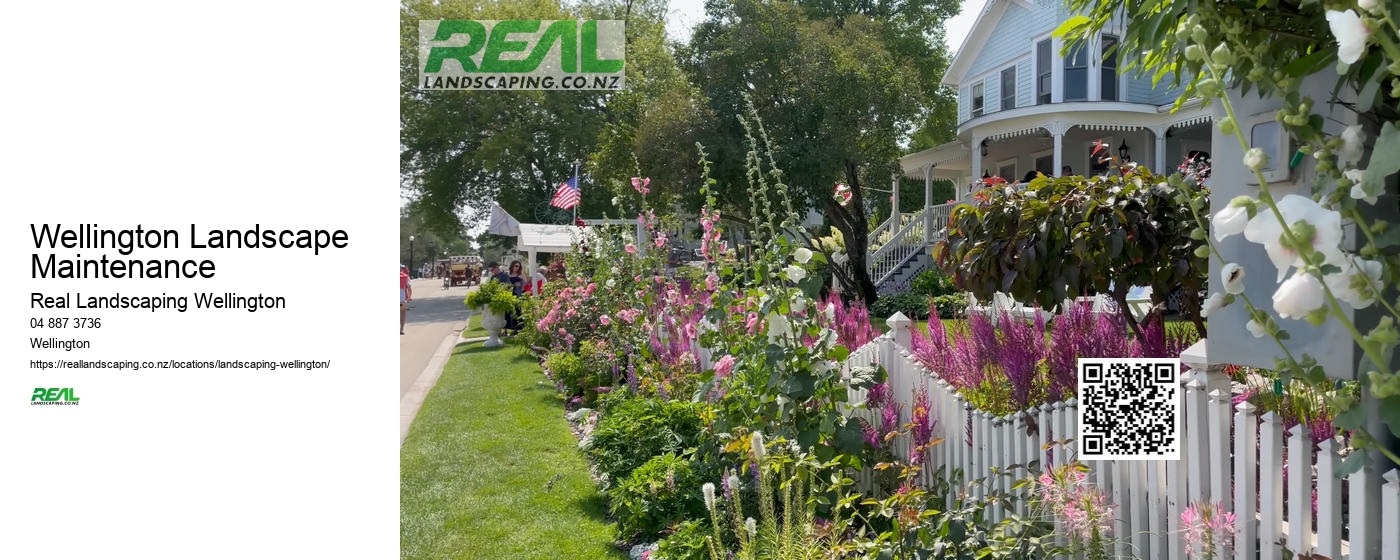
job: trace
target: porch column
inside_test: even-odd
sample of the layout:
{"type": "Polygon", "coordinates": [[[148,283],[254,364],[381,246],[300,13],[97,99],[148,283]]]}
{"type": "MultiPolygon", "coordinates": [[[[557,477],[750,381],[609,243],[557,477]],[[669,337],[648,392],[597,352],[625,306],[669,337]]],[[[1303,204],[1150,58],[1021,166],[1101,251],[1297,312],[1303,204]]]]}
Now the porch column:
{"type": "Polygon", "coordinates": [[[1154,151],[1154,165],[1158,174],[1165,174],[1168,172],[1166,158],[1166,133],[1170,127],[1168,126],[1159,126],[1148,129],[1155,134],[1154,151]]]}
{"type": "Polygon", "coordinates": [[[900,204],[900,178],[899,174],[895,174],[892,178],[891,187],[891,216],[892,232],[898,232],[902,225],[900,218],[901,216],[899,202],[900,204]]]}
{"type": "Polygon", "coordinates": [[[1053,153],[1053,162],[1050,176],[1059,177],[1064,166],[1063,157],[1063,138],[1065,134],[1072,125],[1063,121],[1054,121],[1044,128],[1052,135],[1053,153]]]}
{"type": "Polygon", "coordinates": [[[983,174],[981,150],[981,143],[984,139],[983,137],[973,136],[971,148],[971,172],[972,180],[968,183],[967,192],[958,194],[960,199],[966,195],[970,195],[973,189],[972,185],[976,184],[980,181],[983,174]]]}
{"type": "Polygon", "coordinates": [[[931,209],[934,205],[932,198],[933,194],[933,190],[932,186],[933,180],[933,163],[924,167],[925,189],[924,235],[926,244],[932,242],[932,229],[933,225],[931,209]]]}

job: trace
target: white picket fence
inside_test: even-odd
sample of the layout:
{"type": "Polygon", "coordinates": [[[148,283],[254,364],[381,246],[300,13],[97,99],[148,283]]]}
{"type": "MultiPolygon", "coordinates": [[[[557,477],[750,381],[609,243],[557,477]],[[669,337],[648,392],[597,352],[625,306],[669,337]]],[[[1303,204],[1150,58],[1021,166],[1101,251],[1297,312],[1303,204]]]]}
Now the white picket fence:
{"type": "MultiPolygon", "coordinates": [[[[1339,443],[1324,441],[1316,458],[1304,423],[1285,433],[1282,419],[1270,412],[1259,417],[1248,402],[1232,407],[1228,378],[1221,373],[1190,371],[1183,375],[1183,446],[1179,461],[1088,461],[1088,481],[1109,493],[1115,506],[1114,557],[1180,560],[1186,558],[1186,543],[1180,522],[1182,510],[1194,502],[1218,502],[1236,515],[1235,547],[1228,551],[1221,542],[1216,559],[1281,559],[1283,542],[1293,552],[1308,551],[1333,559],[1400,559],[1400,468],[1379,475],[1369,466],[1341,480],[1334,476],[1341,463],[1339,443]],[[1291,473],[1305,472],[1311,476],[1290,476],[1284,484],[1285,452],[1287,465],[1311,465],[1311,469],[1290,468],[1291,473]],[[1311,496],[1317,495],[1316,527],[1313,522],[1311,496]]],[[[1029,429],[1022,413],[1001,418],[975,409],[935,373],[923,367],[909,352],[911,336],[909,319],[891,319],[892,331],[851,353],[846,367],[880,364],[887,370],[891,397],[903,404],[902,422],[909,418],[915,388],[926,386],[935,424],[933,438],[945,440],[928,453],[918,482],[931,487],[940,468],[964,474],[951,482],[979,499],[994,493],[1011,493],[1014,480],[1031,474],[1025,468],[1032,460],[1061,466],[1076,457],[1075,400],[1028,409],[1037,429],[1029,429]],[[1013,476],[993,476],[994,472],[1012,471],[1013,476]],[[1070,440],[1067,445],[1050,445],[1056,440],[1070,440]]],[[[879,426],[877,412],[851,408],[849,412],[879,426]]],[[[907,458],[907,438],[897,438],[895,454],[907,458]]],[[[851,403],[864,402],[864,391],[851,391],[851,403]]],[[[1017,500],[1016,515],[1027,515],[1025,500],[1017,500]]],[[[992,511],[993,521],[1007,517],[1008,511],[992,511]]],[[[866,472],[861,482],[869,483],[871,472],[866,472]]]]}

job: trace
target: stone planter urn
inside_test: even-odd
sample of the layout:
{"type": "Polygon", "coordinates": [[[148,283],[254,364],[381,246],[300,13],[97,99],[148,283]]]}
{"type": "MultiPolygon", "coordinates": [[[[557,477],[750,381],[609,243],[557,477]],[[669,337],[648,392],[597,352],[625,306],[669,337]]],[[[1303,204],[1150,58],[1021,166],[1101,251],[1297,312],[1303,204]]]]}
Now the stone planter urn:
{"type": "Polygon", "coordinates": [[[501,331],[506,325],[506,317],[502,314],[496,313],[484,306],[478,310],[481,315],[481,325],[488,333],[488,339],[483,343],[483,347],[498,347],[503,346],[503,342],[500,340],[499,335],[501,331]]]}

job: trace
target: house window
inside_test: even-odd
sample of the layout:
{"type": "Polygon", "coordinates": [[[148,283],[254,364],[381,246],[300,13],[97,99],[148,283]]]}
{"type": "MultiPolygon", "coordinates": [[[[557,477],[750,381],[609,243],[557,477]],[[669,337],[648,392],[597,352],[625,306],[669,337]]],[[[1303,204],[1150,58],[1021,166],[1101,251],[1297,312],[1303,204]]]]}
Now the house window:
{"type": "Polygon", "coordinates": [[[1063,100],[1068,101],[1080,101],[1087,100],[1088,88],[1087,84],[1088,70],[1088,51],[1082,43],[1072,48],[1064,60],[1064,85],[1063,100]]]}
{"type": "Polygon", "coordinates": [[[1107,101],[1118,101],[1118,77],[1117,66],[1118,54],[1115,48],[1118,39],[1111,35],[1103,35],[1101,41],[1101,47],[1104,58],[1101,67],[1101,78],[1100,82],[1101,92],[1101,99],[1107,101]]]}
{"type": "Polygon", "coordinates": [[[1038,42],[1036,49],[1036,79],[1037,104],[1049,104],[1052,99],[1052,68],[1051,41],[1047,39],[1038,42]]]}
{"type": "Polygon", "coordinates": [[[972,102],[971,117],[976,118],[982,116],[984,111],[984,86],[983,82],[978,82],[972,86],[972,102]]]}
{"type": "Polygon", "coordinates": [[[1016,67],[1012,66],[1001,71],[1001,110],[1007,110],[1015,108],[1016,104],[1016,67]]]}

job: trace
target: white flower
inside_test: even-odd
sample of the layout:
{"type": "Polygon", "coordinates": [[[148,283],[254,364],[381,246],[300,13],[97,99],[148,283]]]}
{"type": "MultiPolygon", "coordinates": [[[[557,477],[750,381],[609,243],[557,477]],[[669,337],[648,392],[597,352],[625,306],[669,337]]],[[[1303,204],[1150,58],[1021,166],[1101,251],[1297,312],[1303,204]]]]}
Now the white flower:
{"type": "Polygon", "coordinates": [[[828,303],[824,310],[824,313],[829,321],[834,323],[836,320],[836,312],[834,303],[828,303]]]}
{"type": "Polygon", "coordinates": [[[1034,199],[1038,198],[1036,191],[1027,191],[1024,195],[1028,198],[1034,199]]]}
{"type": "Polygon", "coordinates": [[[791,325],[786,316],[774,312],[770,312],[766,319],[768,326],[768,335],[770,342],[775,342],[791,334],[791,325]]]}
{"type": "Polygon", "coordinates": [[[610,278],[605,282],[605,286],[610,289],[614,287],[615,285],[615,279],[611,278],[610,278]]]}
{"type": "Polygon", "coordinates": [[[1261,148],[1251,148],[1244,154],[1243,162],[1246,167],[1251,170],[1258,170],[1268,163],[1268,157],[1261,148]]]}
{"type": "MultiPolygon", "coordinates": [[[[1314,228],[1313,238],[1308,241],[1314,250],[1324,253],[1327,263],[1341,265],[1342,257],[1339,247],[1342,240],[1341,218],[1339,212],[1324,209],[1318,203],[1307,197],[1290,194],[1278,201],[1277,205],[1285,223],[1290,227],[1305,221],[1314,228]]],[[[1278,270],[1278,280],[1282,281],[1290,266],[1304,265],[1296,251],[1283,247],[1280,241],[1285,226],[1270,212],[1262,211],[1250,220],[1244,231],[1245,238],[1252,242],[1262,244],[1271,260],[1278,270]]]]}
{"type": "Polygon", "coordinates": [[[1273,297],[1274,310],[1283,318],[1303,318],[1309,313],[1325,306],[1323,285],[1313,275],[1299,271],[1282,283],[1276,291],[1273,297]]]}
{"type": "Polygon", "coordinates": [[[802,267],[794,265],[790,265],[785,269],[785,273],[788,279],[794,282],[800,282],[805,278],[807,273],[802,267]]]}
{"type": "Polygon", "coordinates": [[[620,202],[618,197],[614,196],[611,201],[613,206],[620,206],[620,202]]]}
{"type": "Polygon", "coordinates": [[[1338,43],[1338,61],[1344,64],[1351,64],[1357,61],[1366,49],[1366,43],[1371,32],[1365,25],[1357,13],[1349,9],[1343,12],[1329,9],[1325,14],[1331,30],[1338,43]]]}
{"type": "Polygon", "coordinates": [[[1354,258],[1346,258],[1346,263],[1341,273],[1326,276],[1325,283],[1335,297],[1348,303],[1355,309],[1363,309],[1370,306],[1374,301],[1373,296],[1379,289],[1379,284],[1383,271],[1383,263],[1374,260],[1354,258]],[[1360,283],[1364,277],[1364,283],[1369,284],[1372,288],[1364,298],[1359,290],[1353,288],[1353,283],[1360,283]]]}
{"type": "Polygon", "coordinates": [[[756,521],[752,517],[748,517],[745,522],[745,529],[751,539],[756,537],[756,521]]]}
{"type": "Polygon", "coordinates": [[[729,491],[733,492],[737,492],[740,490],[741,484],[740,480],[737,475],[730,474],[728,478],[728,485],[729,491]]]}
{"type": "Polygon", "coordinates": [[[766,451],[764,438],[761,432],[755,431],[751,437],[751,449],[753,452],[756,461],[761,468],[766,451]]]}
{"type": "Polygon", "coordinates": [[[1243,279],[1245,275],[1245,270],[1237,264],[1233,263],[1226,263],[1221,270],[1221,279],[1226,292],[1230,294],[1240,294],[1244,292],[1243,279]]]}
{"type": "Polygon", "coordinates": [[[1378,6],[1377,0],[1358,0],[1358,6],[1363,9],[1369,12],[1375,13],[1378,6]]]}
{"type": "Polygon", "coordinates": [[[807,307],[807,302],[806,298],[799,295],[799,296],[793,299],[790,305],[791,311],[795,313],[802,313],[807,307]]]}
{"type": "Polygon", "coordinates": [[[1244,207],[1231,205],[1215,213],[1211,221],[1211,229],[1217,241],[1221,241],[1230,236],[1243,232],[1250,219],[1248,215],[1248,210],[1244,207]]]}
{"type": "Polygon", "coordinates": [[[813,253],[810,249],[803,247],[805,248],[798,248],[794,253],[794,258],[798,263],[805,264],[813,257],[813,253]]]}
{"type": "Polygon", "coordinates": [[[1251,334],[1257,338],[1261,338],[1267,334],[1267,332],[1263,326],[1251,319],[1246,323],[1245,327],[1251,334]]]}
{"type": "Polygon", "coordinates": [[[1208,318],[1211,313],[1221,308],[1225,305],[1225,295],[1219,292],[1212,293],[1203,303],[1201,310],[1201,316],[1204,318],[1208,318]]]}
{"type": "Polygon", "coordinates": [[[1362,200],[1369,204],[1375,205],[1378,200],[1378,195],[1369,195],[1363,188],[1362,182],[1364,177],[1365,170],[1357,169],[1350,169],[1343,173],[1344,177],[1353,182],[1350,192],[1350,196],[1355,199],[1362,200]]]}
{"type": "Polygon", "coordinates": [[[706,482],[702,486],[702,493],[707,510],[714,510],[715,506],[715,487],[713,483],[706,482]]]}
{"type": "Polygon", "coordinates": [[[1362,130],[1362,125],[1357,124],[1346,127],[1342,134],[1343,146],[1338,150],[1337,154],[1340,165],[1344,167],[1360,161],[1364,152],[1364,146],[1365,136],[1362,130]]]}

